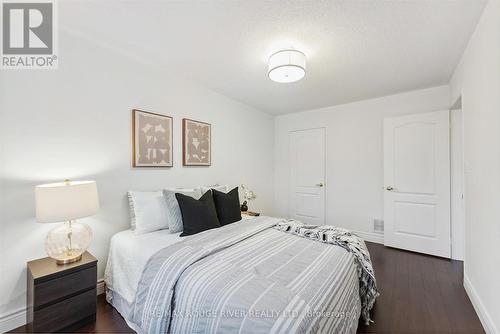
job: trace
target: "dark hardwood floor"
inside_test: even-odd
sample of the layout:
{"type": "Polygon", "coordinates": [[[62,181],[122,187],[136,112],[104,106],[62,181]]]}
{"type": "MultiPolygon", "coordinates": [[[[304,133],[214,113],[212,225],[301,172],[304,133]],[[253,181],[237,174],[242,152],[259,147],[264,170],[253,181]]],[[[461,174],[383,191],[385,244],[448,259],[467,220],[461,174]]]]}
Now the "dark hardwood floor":
{"type": "MultiPolygon", "coordinates": [[[[377,300],[372,317],[375,322],[367,326],[360,322],[357,333],[411,333],[426,334],[465,333],[469,334],[484,333],[483,329],[463,286],[463,266],[461,261],[454,261],[385,247],[379,244],[367,243],[372,259],[376,274],[378,286],[381,294],[377,300]]],[[[90,324],[78,330],[79,333],[131,333],[130,329],[116,310],[106,303],[104,295],[100,295],[98,299],[97,319],[95,323],[90,324]]],[[[13,332],[24,332],[24,327],[20,327],[13,332]]]]}
{"type": "Polygon", "coordinates": [[[369,326],[359,323],[358,333],[464,333],[470,334],[485,333],[463,286],[463,263],[436,257],[385,247],[379,244],[367,243],[371,256],[377,280],[380,295],[372,312],[373,323],[369,326]]]}

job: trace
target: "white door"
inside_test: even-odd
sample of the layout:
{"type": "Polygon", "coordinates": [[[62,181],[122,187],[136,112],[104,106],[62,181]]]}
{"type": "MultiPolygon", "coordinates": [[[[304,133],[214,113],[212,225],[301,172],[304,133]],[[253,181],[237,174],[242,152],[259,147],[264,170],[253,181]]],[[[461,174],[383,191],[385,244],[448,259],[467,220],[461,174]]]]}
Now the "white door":
{"type": "Polygon", "coordinates": [[[450,258],[450,150],[449,111],[439,111],[384,119],[384,216],[385,222],[384,245],[444,257],[450,258]]]}
{"type": "Polygon", "coordinates": [[[290,208],[289,216],[305,223],[316,224],[325,224],[325,218],[325,128],[291,131],[290,134],[290,186],[290,208]]]}

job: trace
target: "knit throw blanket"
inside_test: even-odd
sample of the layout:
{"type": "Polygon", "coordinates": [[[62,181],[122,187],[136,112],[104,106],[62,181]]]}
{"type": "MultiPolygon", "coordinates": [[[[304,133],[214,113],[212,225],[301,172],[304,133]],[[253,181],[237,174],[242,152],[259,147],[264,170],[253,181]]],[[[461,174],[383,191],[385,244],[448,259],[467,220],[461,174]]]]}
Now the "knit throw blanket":
{"type": "Polygon", "coordinates": [[[369,253],[363,240],[346,229],[338,227],[326,225],[321,226],[317,225],[309,225],[293,220],[288,220],[280,223],[275,226],[276,229],[303,237],[322,242],[339,246],[345,249],[349,252],[353,254],[356,262],[359,281],[359,291],[362,307],[362,315],[366,325],[373,321],[370,318],[370,312],[379,293],[376,286],[376,281],[369,253]]]}

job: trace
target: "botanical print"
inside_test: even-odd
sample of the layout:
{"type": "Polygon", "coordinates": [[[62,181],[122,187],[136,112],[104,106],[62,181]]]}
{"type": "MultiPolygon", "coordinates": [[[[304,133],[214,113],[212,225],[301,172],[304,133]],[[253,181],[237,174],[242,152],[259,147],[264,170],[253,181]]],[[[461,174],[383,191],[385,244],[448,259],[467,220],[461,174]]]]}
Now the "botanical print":
{"type": "Polygon", "coordinates": [[[164,115],[156,114],[134,109],[133,112],[133,136],[134,140],[133,145],[134,149],[133,160],[134,167],[173,167],[172,142],[172,118],[164,115]]]}
{"type": "Polygon", "coordinates": [[[211,166],[211,126],[210,124],[187,119],[183,119],[183,164],[186,166],[211,166]]]}

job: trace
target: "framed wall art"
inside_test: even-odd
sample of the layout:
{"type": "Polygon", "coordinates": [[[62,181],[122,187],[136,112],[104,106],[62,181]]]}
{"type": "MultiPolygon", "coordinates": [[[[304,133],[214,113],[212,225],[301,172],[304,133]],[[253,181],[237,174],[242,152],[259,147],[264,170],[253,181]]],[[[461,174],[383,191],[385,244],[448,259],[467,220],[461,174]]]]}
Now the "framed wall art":
{"type": "Polygon", "coordinates": [[[211,125],[207,123],[188,119],[183,119],[182,127],[183,137],[183,166],[211,166],[211,125]]]}
{"type": "Polygon", "coordinates": [[[173,119],[169,116],[133,109],[132,112],[133,163],[133,167],[173,167],[173,154],[172,149],[173,145],[173,119]]]}

